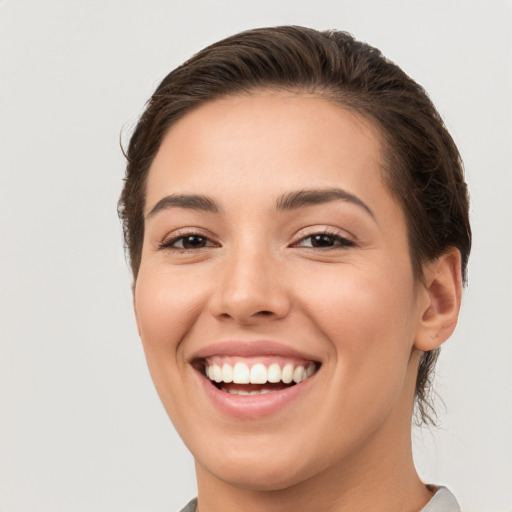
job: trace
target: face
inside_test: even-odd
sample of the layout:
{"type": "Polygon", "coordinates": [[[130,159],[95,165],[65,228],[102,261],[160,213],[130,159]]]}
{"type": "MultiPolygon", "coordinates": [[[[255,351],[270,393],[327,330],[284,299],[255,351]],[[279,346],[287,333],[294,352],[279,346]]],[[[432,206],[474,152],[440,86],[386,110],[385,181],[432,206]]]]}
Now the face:
{"type": "Polygon", "coordinates": [[[198,472],[237,486],[256,489],[282,489],[327,472],[337,471],[393,449],[401,436],[408,439],[417,363],[414,346],[424,298],[413,277],[404,215],[384,183],[378,133],[368,121],[316,96],[273,92],[264,92],[212,101],[185,115],[167,134],[150,169],[147,185],[145,233],[140,270],[134,292],[135,315],[152,377],[168,414],[197,461],[198,472]]]}

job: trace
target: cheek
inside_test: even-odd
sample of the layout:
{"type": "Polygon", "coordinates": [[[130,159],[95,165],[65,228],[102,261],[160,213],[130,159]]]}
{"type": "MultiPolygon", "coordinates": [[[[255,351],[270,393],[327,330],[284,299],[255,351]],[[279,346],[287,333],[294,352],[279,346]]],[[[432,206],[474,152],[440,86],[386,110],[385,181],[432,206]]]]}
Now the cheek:
{"type": "Polygon", "coordinates": [[[301,289],[311,291],[303,298],[304,304],[309,304],[322,319],[318,323],[342,340],[344,344],[360,338],[366,338],[372,333],[378,335],[376,331],[389,330],[398,332],[412,326],[414,303],[414,289],[412,276],[406,261],[402,270],[392,269],[387,270],[387,266],[353,265],[344,267],[335,272],[328,268],[321,272],[310,273],[304,279],[309,281],[302,284],[301,289]]]}
{"type": "Polygon", "coordinates": [[[338,276],[327,275],[321,281],[316,274],[317,291],[310,296],[309,308],[325,338],[329,340],[336,354],[334,362],[344,385],[357,392],[357,383],[361,383],[361,391],[373,383],[377,384],[375,391],[379,391],[379,378],[394,387],[393,375],[399,382],[406,370],[415,336],[415,297],[412,275],[406,260],[402,271],[386,271],[386,266],[345,268],[338,276]]]}
{"type": "MultiPolygon", "coordinates": [[[[141,267],[135,289],[135,311],[139,330],[148,361],[153,357],[157,357],[163,353],[171,354],[179,352],[182,341],[192,325],[201,307],[203,294],[200,286],[194,285],[195,281],[192,276],[172,274],[160,268],[154,269],[141,267]]],[[[179,360],[176,356],[165,360],[170,363],[176,361],[179,365],[179,360]]]]}
{"type": "Polygon", "coordinates": [[[147,363],[154,385],[169,416],[176,426],[185,421],[183,412],[193,399],[182,386],[183,372],[192,371],[187,366],[182,352],[183,342],[190,333],[201,307],[201,288],[190,284],[193,280],[172,275],[161,268],[152,269],[147,265],[141,267],[134,292],[134,303],[136,318],[147,363]]]}
{"type": "Polygon", "coordinates": [[[323,431],[328,442],[319,439],[314,449],[324,454],[327,446],[334,452],[356,445],[377,429],[394,411],[403,410],[399,404],[408,403],[409,393],[405,388],[414,333],[414,323],[410,317],[413,298],[411,281],[407,279],[400,283],[379,273],[372,273],[368,270],[354,269],[335,280],[325,280],[322,293],[315,294],[314,310],[311,302],[310,316],[316,318],[316,325],[322,329],[322,337],[330,342],[334,356],[327,360],[326,374],[330,379],[328,390],[317,410],[318,428],[323,431]],[[354,422],[359,426],[354,432],[354,422]]]}

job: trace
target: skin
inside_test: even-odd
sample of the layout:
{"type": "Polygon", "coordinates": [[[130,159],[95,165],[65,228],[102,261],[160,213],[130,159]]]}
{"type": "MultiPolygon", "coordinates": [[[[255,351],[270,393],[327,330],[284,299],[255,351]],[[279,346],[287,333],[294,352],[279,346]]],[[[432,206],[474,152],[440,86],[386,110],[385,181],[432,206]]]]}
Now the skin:
{"type": "Polygon", "coordinates": [[[426,266],[424,284],[414,280],[408,247],[406,219],[384,182],[379,133],[369,121],[314,95],[264,92],[212,101],[185,115],[167,134],[150,169],[147,186],[146,225],[140,271],[134,289],[135,315],[153,381],[171,420],[195,458],[200,512],[240,510],[303,511],[419,511],[432,496],[419,478],[412,463],[410,428],[416,375],[422,350],[430,350],[440,345],[454,329],[460,304],[460,255],[454,248],[426,266]],[[256,419],[234,418],[216,409],[205,394],[190,360],[198,350],[225,339],[248,341],[265,338],[302,351],[323,364],[303,396],[272,415],[256,419]],[[362,201],[371,212],[355,202],[339,199],[282,211],[275,204],[284,195],[304,189],[324,189],[340,188],[362,201]],[[219,212],[169,205],[150,215],[157,202],[172,194],[203,194],[215,201],[219,212]],[[183,250],[179,237],[192,232],[204,236],[205,246],[183,250]],[[312,247],[311,235],[328,232],[331,248],[312,247]]]}

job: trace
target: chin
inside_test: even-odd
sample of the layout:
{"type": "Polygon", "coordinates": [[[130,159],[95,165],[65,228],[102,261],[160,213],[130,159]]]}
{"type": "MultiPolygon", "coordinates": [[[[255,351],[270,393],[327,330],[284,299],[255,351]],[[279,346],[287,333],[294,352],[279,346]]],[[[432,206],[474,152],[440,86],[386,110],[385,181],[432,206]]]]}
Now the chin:
{"type": "MultiPolygon", "coordinates": [[[[217,451],[212,451],[194,454],[199,467],[217,479],[228,485],[241,489],[255,491],[278,491],[292,487],[313,477],[325,468],[319,463],[320,459],[312,446],[305,450],[304,441],[295,443],[277,442],[256,444],[250,449],[246,446],[236,446],[236,443],[217,451]]],[[[324,457],[322,462],[326,462],[324,457]]]]}
{"type": "Polygon", "coordinates": [[[277,491],[289,488],[307,479],[313,475],[306,475],[303,467],[293,469],[293,462],[283,463],[268,463],[268,461],[255,463],[244,461],[230,467],[226,464],[211,469],[205,468],[218,479],[231,486],[241,489],[255,491],[277,491]]]}

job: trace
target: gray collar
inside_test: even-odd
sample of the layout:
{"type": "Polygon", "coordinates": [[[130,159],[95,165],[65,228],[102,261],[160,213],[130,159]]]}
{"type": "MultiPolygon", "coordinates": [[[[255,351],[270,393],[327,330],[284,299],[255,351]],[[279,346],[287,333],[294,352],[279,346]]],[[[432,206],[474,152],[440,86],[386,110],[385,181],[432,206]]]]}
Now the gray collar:
{"type": "MultiPolygon", "coordinates": [[[[424,508],[419,512],[461,512],[459,504],[454,496],[446,487],[440,486],[434,495],[424,508]]],[[[180,512],[196,512],[197,503],[197,499],[195,498],[189,502],[180,512]]]]}

